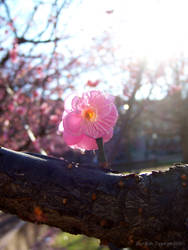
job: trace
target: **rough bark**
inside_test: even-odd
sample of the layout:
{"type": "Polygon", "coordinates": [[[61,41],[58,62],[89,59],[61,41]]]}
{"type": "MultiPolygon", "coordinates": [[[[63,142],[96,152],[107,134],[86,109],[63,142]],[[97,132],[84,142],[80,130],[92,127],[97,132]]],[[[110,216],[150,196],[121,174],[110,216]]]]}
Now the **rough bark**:
{"type": "Polygon", "coordinates": [[[164,249],[186,249],[188,243],[188,168],[186,165],[176,166],[165,172],[153,172],[150,174],[133,174],[127,175],[91,166],[83,166],[76,164],[71,164],[65,161],[55,158],[12,151],[4,148],[0,148],[0,209],[6,212],[18,215],[21,219],[32,222],[42,223],[60,228],[64,231],[74,234],[83,234],[101,239],[102,243],[112,243],[119,247],[131,247],[134,249],[164,249]]]}
{"type": "Polygon", "coordinates": [[[180,129],[180,136],[182,149],[182,153],[184,162],[188,162],[188,118],[185,114],[184,112],[184,116],[182,115],[183,116],[180,123],[181,124],[180,129]]]}

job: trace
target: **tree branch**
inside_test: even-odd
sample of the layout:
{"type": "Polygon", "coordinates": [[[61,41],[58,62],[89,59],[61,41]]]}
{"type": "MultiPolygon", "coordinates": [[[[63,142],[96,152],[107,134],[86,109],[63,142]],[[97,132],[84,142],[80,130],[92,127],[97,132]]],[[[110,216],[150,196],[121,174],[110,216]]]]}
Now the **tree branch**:
{"type": "Polygon", "coordinates": [[[32,222],[42,223],[60,228],[65,231],[74,234],[84,234],[91,237],[95,237],[100,239],[104,242],[110,242],[119,247],[131,247],[134,249],[146,249],[146,246],[152,246],[152,249],[159,249],[162,244],[166,248],[173,249],[173,246],[177,246],[176,249],[183,249],[188,243],[187,231],[188,229],[188,166],[176,166],[165,172],[153,172],[150,174],[135,175],[137,174],[126,175],[91,166],[83,166],[76,164],[71,164],[64,160],[35,154],[30,154],[12,151],[4,148],[0,148],[0,209],[9,213],[16,214],[24,220],[32,222]]]}
{"type": "Polygon", "coordinates": [[[27,39],[23,37],[18,37],[17,40],[18,44],[29,43],[37,44],[42,43],[52,43],[56,42],[60,40],[60,38],[51,39],[43,40],[37,40],[27,39]]]}

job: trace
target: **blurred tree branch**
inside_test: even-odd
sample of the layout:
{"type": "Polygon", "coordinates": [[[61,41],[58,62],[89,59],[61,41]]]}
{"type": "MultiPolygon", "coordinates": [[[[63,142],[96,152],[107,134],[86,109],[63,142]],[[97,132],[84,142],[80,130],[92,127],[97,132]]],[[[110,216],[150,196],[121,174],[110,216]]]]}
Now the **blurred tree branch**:
{"type": "Polygon", "coordinates": [[[179,249],[185,249],[188,242],[187,236],[188,218],[188,212],[186,208],[188,204],[188,169],[186,165],[176,166],[165,172],[153,172],[148,175],[144,174],[140,175],[133,174],[127,175],[90,166],[83,166],[76,164],[70,164],[66,160],[49,157],[36,154],[23,153],[0,148],[0,209],[9,213],[16,214],[24,220],[37,223],[43,223],[52,226],[58,227],[65,231],[75,234],[83,234],[101,239],[102,244],[110,242],[119,247],[131,247],[134,249],[145,249],[148,244],[152,245],[152,249],[158,249],[161,244],[167,249],[171,249],[179,243],[179,249]]]}

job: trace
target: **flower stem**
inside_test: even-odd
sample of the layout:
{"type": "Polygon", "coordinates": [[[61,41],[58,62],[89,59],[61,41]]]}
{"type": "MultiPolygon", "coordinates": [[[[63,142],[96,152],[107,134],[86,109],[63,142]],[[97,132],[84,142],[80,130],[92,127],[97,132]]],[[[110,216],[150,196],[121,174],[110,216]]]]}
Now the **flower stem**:
{"type": "Polygon", "coordinates": [[[98,154],[98,160],[101,167],[106,168],[108,167],[108,163],[106,158],[104,149],[103,138],[101,137],[99,138],[98,139],[97,137],[96,142],[98,146],[98,151],[99,149],[98,154]]]}

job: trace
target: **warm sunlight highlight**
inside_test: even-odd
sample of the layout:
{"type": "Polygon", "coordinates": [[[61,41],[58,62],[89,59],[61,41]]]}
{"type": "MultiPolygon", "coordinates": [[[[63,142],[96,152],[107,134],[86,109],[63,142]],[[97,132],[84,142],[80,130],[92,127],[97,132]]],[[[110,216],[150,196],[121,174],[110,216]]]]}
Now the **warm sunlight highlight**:
{"type": "Polygon", "coordinates": [[[74,26],[71,22],[70,27],[75,27],[73,32],[77,33],[80,38],[81,43],[77,42],[77,47],[88,47],[92,42],[93,37],[97,37],[100,38],[101,34],[110,34],[113,46],[120,48],[119,53],[116,50],[116,55],[126,59],[128,56],[140,58],[144,58],[152,62],[158,62],[176,56],[181,53],[188,53],[188,31],[187,27],[188,19],[187,11],[188,7],[188,1],[186,0],[137,0],[105,0],[101,1],[98,0],[94,1],[85,1],[79,11],[77,9],[75,12],[74,26]],[[75,23],[75,18],[79,22],[75,23]]]}
{"type": "Polygon", "coordinates": [[[117,27],[118,30],[117,33],[118,36],[117,41],[123,49],[123,54],[127,54],[127,52],[132,55],[138,57],[144,58],[150,61],[158,62],[176,56],[181,53],[188,53],[188,34],[187,29],[188,17],[187,13],[188,5],[188,1],[184,0],[176,0],[172,1],[168,0],[162,1],[158,0],[141,0],[143,1],[136,0],[131,1],[124,1],[124,8],[127,5],[130,10],[131,15],[128,14],[125,18],[124,22],[121,23],[121,28],[117,27]],[[130,3],[128,6],[128,2],[130,3]]]}

